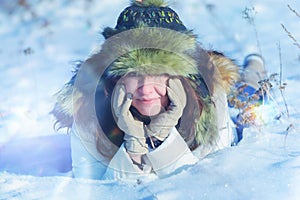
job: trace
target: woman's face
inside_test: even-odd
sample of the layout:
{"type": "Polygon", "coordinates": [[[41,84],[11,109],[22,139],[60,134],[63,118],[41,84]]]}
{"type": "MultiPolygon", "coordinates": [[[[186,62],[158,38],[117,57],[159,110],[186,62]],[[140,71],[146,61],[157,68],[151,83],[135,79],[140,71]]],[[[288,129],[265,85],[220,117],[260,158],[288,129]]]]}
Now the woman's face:
{"type": "Polygon", "coordinates": [[[127,93],[132,93],[132,104],[142,115],[149,116],[157,115],[162,109],[168,105],[167,86],[167,82],[169,78],[167,75],[152,76],[148,75],[132,75],[130,74],[123,78],[123,82],[126,88],[127,93]]]}

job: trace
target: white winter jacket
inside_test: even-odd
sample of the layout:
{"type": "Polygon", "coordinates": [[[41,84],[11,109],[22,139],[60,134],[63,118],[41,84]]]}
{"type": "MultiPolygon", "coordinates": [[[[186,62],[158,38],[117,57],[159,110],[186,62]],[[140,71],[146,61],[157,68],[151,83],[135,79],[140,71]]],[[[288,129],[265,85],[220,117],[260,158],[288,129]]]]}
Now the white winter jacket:
{"type": "Polygon", "coordinates": [[[202,147],[200,146],[192,152],[189,148],[184,140],[175,127],[171,131],[171,132],[164,142],[157,148],[145,155],[147,162],[142,171],[137,165],[134,165],[123,144],[119,149],[107,165],[102,157],[97,151],[95,145],[90,141],[79,136],[75,127],[73,125],[71,137],[72,161],[74,177],[96,179],[136,179],[140,177],[156,178],[157,177],[165,177],[177,173],[183,168],[196,163],[200,159],[204,157],[210,153],[223,148],[231,146],[236,140],[236,135],[235,128],[229,116],[226,98],[226,94],[220,91],[219,95],[214,97],[217,112],[219,117],[218,119],[219,137],[214,145],[202,147]]]}

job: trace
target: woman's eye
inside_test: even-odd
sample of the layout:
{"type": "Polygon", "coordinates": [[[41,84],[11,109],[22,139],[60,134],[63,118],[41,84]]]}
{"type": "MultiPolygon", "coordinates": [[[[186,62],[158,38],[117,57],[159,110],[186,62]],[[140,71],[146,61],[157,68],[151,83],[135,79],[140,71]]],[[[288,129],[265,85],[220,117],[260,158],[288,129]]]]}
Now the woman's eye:
{"type": "Polygon", "coordinates": [[[131,72],[127,74],[126,73],[126,77],[137,77],[139,75],[135,72],[131,72]]]}

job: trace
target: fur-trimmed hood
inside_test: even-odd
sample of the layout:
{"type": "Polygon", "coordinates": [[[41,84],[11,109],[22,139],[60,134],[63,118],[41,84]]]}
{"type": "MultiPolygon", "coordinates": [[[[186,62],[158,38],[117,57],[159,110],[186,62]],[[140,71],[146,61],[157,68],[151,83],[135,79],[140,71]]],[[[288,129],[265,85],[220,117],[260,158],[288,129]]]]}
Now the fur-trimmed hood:
{"type": "MultiPolygon", "coordinates": [[[[75,124],[80,137],[91,144],[95,144],[99,153],[107,157],[112,157],[123,140],[123,133],[117,126],[114,120],[111,108],[111,95],[115,85],[120,78],[128,73],[134,72],[139,74],[150,75],[168,74],[180,78],[187,94],[187,105],[177,126],[178,130],[191,149],[195,149],[200,145],[208,145],[214,143],[218,136],[217,124],[214,102],[212,98],[217,88],[222,88],[228,93],[233,85],[239,78],[239,69],[233,62],[222,54],[214,51],[206,51],[201,48],[194,35],[188,31],[176,31],[166,28],[150,27],[144,24],[142,27],[134,27],[128,30],[107,31],[104,35],[106,39],[99,51],[83,62],[79,64],[72,79],[56,94],[57,102],[52,112],[57,120],[56,124],[58,128],[66,127],[70,128],[75,124]]],[[[161,18],[154,18],[154,20],[159,19],[167,20],[176,19],[170,10],[170,18],[166,18],[160,11],[151,10],[153,15],[161,14],[161,18]]],[[[132,6],[142,6],[134,2],[132,6]]],[[[179,20],[175,25],[182,24],[179,20]]],[[[150,2],[151,0],[142,2],[150,2]]],[[[162,1],[154,1],[157,3],[162,1]]]]}
{"type": "Polygon", "coordinates": [[[134,72],[139,74],[156,75],[167,73],[172,76],[182,75],[187,77],[191,74],[197,74],[198,70],[196,60],[196,49],[197,47],[195,35],[181,33],[169,29],[163,28],[144,27],[142,28],[132,29],[114,36],[108,39],[114,43],[113,49],[104,44],[102,48],[109,48],[110,51],[119,52],[120,56],[109,66],[109,70],[107,72],[109,76],[122,76],[127,73],[134,72]]]}

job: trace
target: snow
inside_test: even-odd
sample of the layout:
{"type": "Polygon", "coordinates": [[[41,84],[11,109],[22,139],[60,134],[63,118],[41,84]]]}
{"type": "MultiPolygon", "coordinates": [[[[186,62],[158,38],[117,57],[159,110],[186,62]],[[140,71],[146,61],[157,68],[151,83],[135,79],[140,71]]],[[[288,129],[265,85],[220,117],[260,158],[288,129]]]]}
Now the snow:
{"type": "Polygon", "coordinates": [[[155,181],[126,182],[77,179],[71,178],[69,139],[65,130],[56,133],[53,128],[54,119],[49,114],[54,103],[53,95],[72,75],[72,62],[87,58],[103,40],[99,33],[106,26],[115,26],[118,15],[129,2],[113,0],[92,1],[28,0],[29,6],[16,5],[20,1],[2,0],[0,6],[0,81],[0,199],[210,199],[300,199],[300,158],[299,103],[300,65],[300,49],[282,27],[282,24],[298,42],[300,38],[300,18],[289,9],[288,5],[300,14],[300,4],[295,0],[285,1],[263,0],[221,1],[203,0],[169,1],[173,9],[177,11],[185,25],[199,35],[199,39],[205,48],[219,50],[242,64],[244,57],[250,53],[261,53],[265,60],[268,74],[278,73],[282,64],[283,80],[287,85],[284,91],[289,112],[288,118],[283,99],[277,90],[274,94],[274,102],[267,106],[261,108],[262,123],[258,126],[246,129],[242,142],[237,146],[219,151],[198,162],[195,166],[188,167],[175,175],[155,181]],[[274,120],[275,115],[285,113],[280,120],[274,120]]]}

